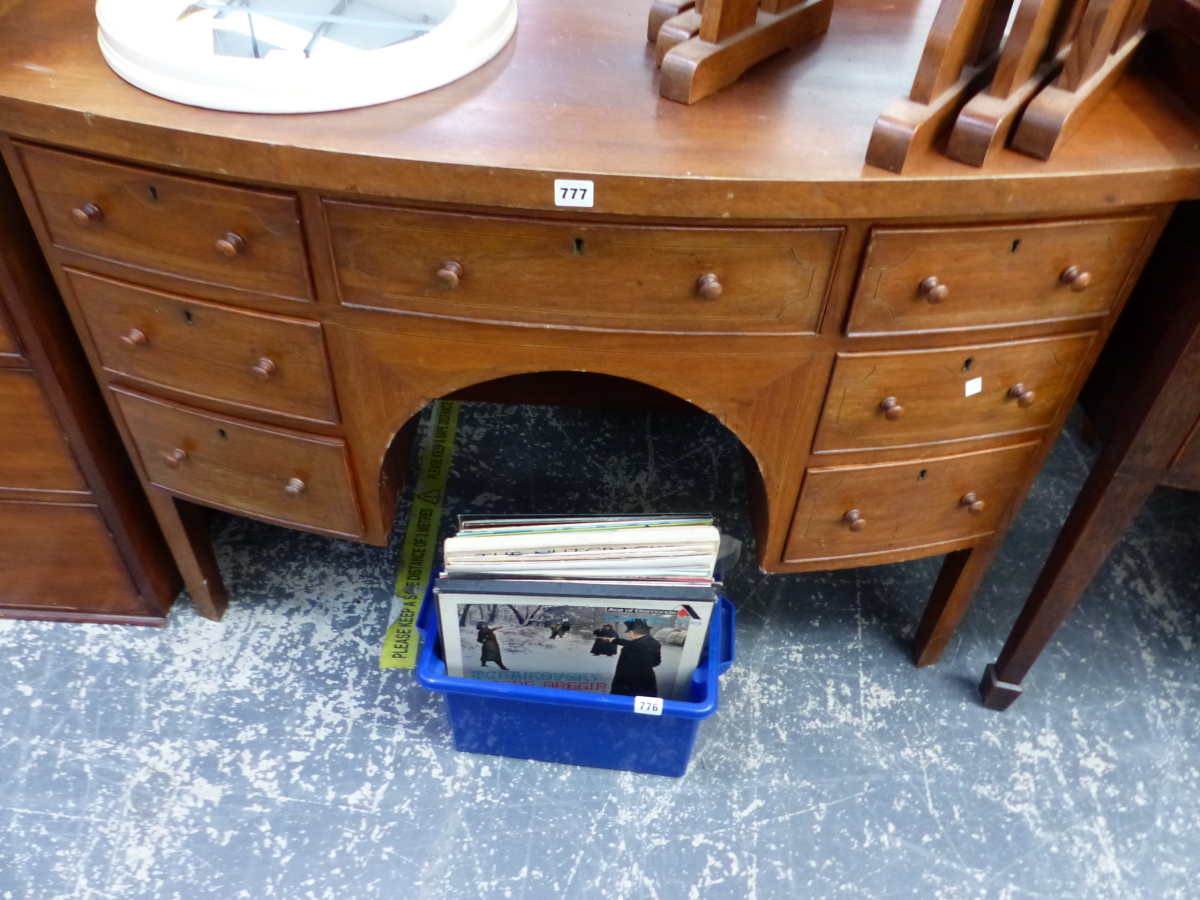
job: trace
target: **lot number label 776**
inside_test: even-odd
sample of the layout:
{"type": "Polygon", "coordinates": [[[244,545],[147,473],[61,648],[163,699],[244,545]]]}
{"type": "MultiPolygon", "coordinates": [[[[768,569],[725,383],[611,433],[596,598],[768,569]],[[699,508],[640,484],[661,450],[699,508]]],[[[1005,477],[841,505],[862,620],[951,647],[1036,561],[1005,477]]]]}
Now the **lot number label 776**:
{"type": "Polygon", "coordinates": [[[636,696],[634,699],[634,712],[649,715],[662,715],[663,709],[663,703],[662,699],[655,697],[636,696]]]}

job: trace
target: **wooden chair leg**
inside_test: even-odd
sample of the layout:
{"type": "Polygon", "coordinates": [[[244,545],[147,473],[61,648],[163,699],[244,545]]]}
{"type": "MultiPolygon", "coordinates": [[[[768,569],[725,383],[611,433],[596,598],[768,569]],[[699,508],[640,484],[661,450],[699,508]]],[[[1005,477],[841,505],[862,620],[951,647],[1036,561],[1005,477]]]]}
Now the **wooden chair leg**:
{"type": "Polygon", "coordinates": [[[979,688],[984,707],[998,711],[1006,709],[1021,695],[1021,682],[1114,547],[1155,486],[1154,478],[1136,478],[1115,474],[1117,466],[1098,463],[1076,502],[1026,603],[996,662],[988,665],[979,688]]]}
{"type": "Polygon", "coordinates": [[[919,624],[913,643],[914,662],[919,667],[930,666],[939,660],[951,636],[959,623],[990,564],[1000,544],[1000,540],[993,536],[972,547],[947,554],[919,624]]]}
{"type": "Polygon", "coordinates": [[[177,499],[170,494],[155,487],[148,487],[148,494],[153,510],[197,609],[203,617],[216,621],[221,619],[228,605],[227,595],[209,535],[203,509],[197,505],[177,499]]]}

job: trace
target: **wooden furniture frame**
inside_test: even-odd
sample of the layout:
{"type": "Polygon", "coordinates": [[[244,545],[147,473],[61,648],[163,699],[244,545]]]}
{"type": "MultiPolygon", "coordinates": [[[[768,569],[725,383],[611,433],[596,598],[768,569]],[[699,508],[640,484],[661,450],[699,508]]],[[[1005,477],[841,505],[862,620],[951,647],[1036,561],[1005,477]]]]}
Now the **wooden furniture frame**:
{"type": "Polygon", "coordinates": [[[1200,193],[1197,123],[1154,81],[1131,77],[1084,123],[1081,137],[1047,163],[1015,157],[982,176],[928,152],[911,158],[913,179],[861,166],[877,103],[913,65],[904,40],[913,7],[890,18],[850,9],[805,64],[814,89],[787,93],[789,61],[757,68],[704,105],[664,105],[648,86],[640,0],[616,9],[534,2],[522,7],[521,37],[489,65],[442,90],[378,108],[294,119],[229,115],[171,105],[121,83],[96,54],[85,0],[19,1],[5,13],[0,69],[0,146],[193,598],[213,618],[227,603],[199,513],[203,505],[375,544],[387,539],[413,417],[433,398],[523,384],[545,372],[604,392],[615,378],[717,415],[746,447],[759,564],[770,572],[798,572],[947,555],[913,648],[919,664],[935,662],[987,567],[1175,202],[1200,193]],[[560,208],[560,179],[589,180],[591,208],[560,208]],[[851,76],[867,58],[880,82],[866,93],[851,76]]]}
{"type": "Polygon", "coordinates": [[[4,436],[0,454],[0,617],[163,626],[180,584],[179,575],[102,399],[4,166],[0,165],[0,429],[4,436]]]}
{"type": "Polygon", "coordinates": [[[996,662],[988,665],[979,688],[984,706],[1004,711],[1022,694],[1022,681],[1158,484],[1200,491],[1200,255],[1194,250],[1200,222],[1200,204],[1194,202],[1180,207],[1133,299],[1140,315],[1128,319],[1095,373],[1089,389],[1096,420],[1105,436],[1104,446],[996,662]]]}

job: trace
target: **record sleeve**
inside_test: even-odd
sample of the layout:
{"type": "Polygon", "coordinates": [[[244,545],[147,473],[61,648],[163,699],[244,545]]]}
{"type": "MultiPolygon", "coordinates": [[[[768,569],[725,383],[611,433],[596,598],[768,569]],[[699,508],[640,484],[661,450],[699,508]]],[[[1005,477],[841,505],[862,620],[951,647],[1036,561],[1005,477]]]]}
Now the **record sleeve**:
{"type": "Polygon", "coordinates": [[[489,581],[469,583],[464,580],[443,578],[435,586],[447,673],[453,677],[623,695],[687,700],[693,670],[698,664],[716,598],[715,591],[696,591],[689,599],[650,599],[638,596],[638,588],[625,586],[625,591],[604,591],[618,596],[565,595],[541,591],[514,593],[488,591],[489,581]]]}

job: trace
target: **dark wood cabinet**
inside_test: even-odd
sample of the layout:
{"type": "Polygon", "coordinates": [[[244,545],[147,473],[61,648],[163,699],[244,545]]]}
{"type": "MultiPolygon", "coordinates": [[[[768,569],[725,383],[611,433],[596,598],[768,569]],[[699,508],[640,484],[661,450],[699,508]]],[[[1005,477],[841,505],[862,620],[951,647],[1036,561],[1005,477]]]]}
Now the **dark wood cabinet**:
{"type": "Polygon", "coordinates": [[[0,166],[0,435],[0,616],[62,620],[162,624],[180,585],[179,576],[134,470],[128,460],[19,204],[6,171],[0,166]]]}

